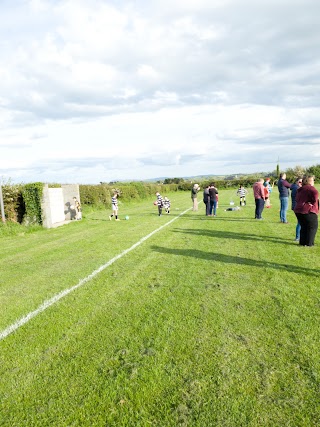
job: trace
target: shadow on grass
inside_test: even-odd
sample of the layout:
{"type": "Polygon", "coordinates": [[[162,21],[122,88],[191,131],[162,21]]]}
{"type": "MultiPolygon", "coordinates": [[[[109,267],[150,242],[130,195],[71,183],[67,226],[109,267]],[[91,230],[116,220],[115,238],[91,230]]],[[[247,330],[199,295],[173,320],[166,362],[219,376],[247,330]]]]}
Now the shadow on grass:
{"type": "Polygon", "coordinates": [[[195,215],[192,213],[185,214],[185,217],[190,220],[201,221],[242,221],[254,221],[254,217],[250,218],[241,216],[240,217],[238,212],[235,212],[236,217],[219,216],[219,213],[217,217],[208,216],[204,215],[203,216],[195,215]]]}
{"type": "MultiPolygon", "coordinates": [[[[117,216],[121,219],[119,220],[124,220],[126,216],[127,215],[128,215],[130,219],[138,219],[142,217],[147,217],[152,218],[152,217],[156,220],[154,224],[158,224],[156,222],[159,217],[158,213],[150,213],[146,212],[142,213],[135,213],[133,214],[129,212],[129,213],[124,212],[120,214],[117,216]]],[[[86,217],[86,220],[91,221],[105,221],[110,222],[109,217],[110,213],[109,213],[105,215],[107,216],[101,217],[86,217]]],[[[180,215],[180,211],[176,213],[169,214],[163,213],[160,218],[164,218],[169,220],[173,218],[177,217],[180,215]]]]}
{"type": "Polygon", "coordinates": [[[110,221],[109,218],[92,218],[86,217],[86,220],[91,221],[110,221]]]}
{"type": "Polygon", "coordinates": [[[275,242],[279,243],[280,240],[283,244],[298,246],[294,241],[288,241],[288,239],[277,237],[266,236],[262,235],[248,234],[232,232],[216,230],[210,230],[196,229],[192,230],[180,229],[174,229],[173,232],[192,234],[200,236],[210,237],[214,237],[230,239],[246,240],[259,241],[266,241],[275,242]]]}
{"type": "Polygon", "coordinates": [[[282,270],[295,273],[300,274],[319,277],[320,269],[310,269],[295,265],[274,263],[265,261],[266,260],[260,261],[251,259],[238,256],[231,256],[217,253],[201,251],[196,249],[174,249],[157,246],[152,246],[151,249],[156,252],[164,254],[177,255],[186,257],[190,257],[212,261],[222,262],[228,264],[247,265],[251,267],[257,267],[265,269],[270,268],[277,270],[282,270]]]}

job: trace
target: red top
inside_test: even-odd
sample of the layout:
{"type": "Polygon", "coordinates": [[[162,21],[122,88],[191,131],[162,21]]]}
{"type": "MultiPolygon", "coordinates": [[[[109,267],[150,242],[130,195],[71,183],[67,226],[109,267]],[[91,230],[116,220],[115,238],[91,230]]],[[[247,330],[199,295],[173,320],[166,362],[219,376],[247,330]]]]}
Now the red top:
{"type": "Polygon", "coordinates": [[[256,199],[265,199],[265,196],[263,183],[258,181],[253,186],[253,191],[255,200],[256,199]]]}
{"type": "Polygon", "coordinates": [[[294,210],[295,213],[305,214],[312,213],[319,214],[319,194],[317,190],[314,186],[309,185],[305,185],[297,190],[296,197],[296,204],[294,210]]]}

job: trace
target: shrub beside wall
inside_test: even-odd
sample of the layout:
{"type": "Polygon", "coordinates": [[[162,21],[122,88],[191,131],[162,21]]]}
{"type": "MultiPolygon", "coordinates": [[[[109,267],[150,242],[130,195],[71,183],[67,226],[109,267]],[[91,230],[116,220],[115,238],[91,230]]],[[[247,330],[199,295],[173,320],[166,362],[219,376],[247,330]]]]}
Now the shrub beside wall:
{"type": "MultiPolygon", "coordinates": [[[[2,188],[4,207],[4,211],[6,219],[11,222],[21,222],[24,214],[24,205],[22,197],[21,189],[21,185],[16,185],[4,184],[2,188]]],[[[1,210],[0,212],[0,219],[1,217],[1,210]]]]}
{"type": "Polygon", "coordinates": [[[43,189],[43,183],[38,182],[38,183],[25,184],[22,191],[22,195],[25,206],[25,214],[23,220],[27,224],[38,224],[42,225],[41,204],[43,189]]]}

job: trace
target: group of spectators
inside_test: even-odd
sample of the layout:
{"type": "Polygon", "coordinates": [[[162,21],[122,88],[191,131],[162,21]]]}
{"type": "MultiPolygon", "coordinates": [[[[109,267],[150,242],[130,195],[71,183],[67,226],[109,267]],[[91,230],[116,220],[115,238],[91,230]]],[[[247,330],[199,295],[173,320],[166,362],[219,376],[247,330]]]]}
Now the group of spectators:
{"type": "MultiPolygon", "coordinates": [[[[301,178],[297,178],[293,184],[289,183],[286,179],[286,173],[281,173],[278,180],[278,185],[280,204],[280,222],[284,224],[288,224],[287,217],[287,213],[289,202],[290,191],[291,189],[292,209],[297,217],[296,234],[296,240],[303,246],[314,246],[314,242],[318,227],[319,201],[319,194],[317,190],[314,186],[314,175],[306,175],[301,178]]],[[[255,201],[255,219],[261,220],[266,198],[265,182],[262,177],[253,185],[253,189],[255,201]]]]}
{"type": "MultiPolygon", "coordinates": [[[[212,216],[216,217],[216,212],[218,204],[218,191],[214,183],[209,183],[211,184],[207,185],[203,191],[203,201],[206,207],[206,216],[212,216]]],[[[193,205],[193,211],[197,211],[198,210],[198,206],[197,195],[200,190],[200,186],[198,184],[194,184],[191,191],[191,197],[193,205]]]]}
{"type": "MultiPolygon", "coordinates": [[[[297,219],[295,240],[302,246],[314,246],[314,242],[318,227],[318,216],[320,208],[319,203],[319,194],[317,190],[314,186],[314,175],[307,175],[297,178],[293,184],[289,183],[286,179],[286,173],[281,173],[277,184],[279,193],[280,205],[280,222],[284,224],[288,224],[287,217],[287,212],[289,204],[290,189],[291,191],[292,209],[295,214],[297,219]]],[[[270,183],[270,178],[260,178],[253,184],[253,191],[255,202],[255,219],[262,220],[262,213],[265,207],[269,209],[270,205],[270,194],[272,191],[272,187],[270,183]]],[[[213,182],[203,190],[203,201],[206,207],[206,216],[216,216],[216,210],[218,202],[218,191],[214,184],[213,182]]],[[[197,195],[200,190],[199,184],[194,184],[191,191],[191,197],[193,204],[193,211],[198,211],[198,204],[197,195]]],[[[248,192],[241,184],[236,194],[240,197],[240,206],[246,206],[246,196],[248,192]]]]}

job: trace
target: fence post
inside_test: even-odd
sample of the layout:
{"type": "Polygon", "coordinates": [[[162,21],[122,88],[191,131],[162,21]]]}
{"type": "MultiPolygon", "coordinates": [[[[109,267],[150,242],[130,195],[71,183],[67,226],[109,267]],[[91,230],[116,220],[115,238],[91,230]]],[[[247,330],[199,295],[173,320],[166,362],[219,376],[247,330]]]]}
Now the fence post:
{"type": "Polygon", "coordinates": [[[0,184],[0,200],[1,212],[2,222],[4,223],[6,222],[4,208],[3,198],[2,187],[1,182],[0,184]]]}

